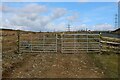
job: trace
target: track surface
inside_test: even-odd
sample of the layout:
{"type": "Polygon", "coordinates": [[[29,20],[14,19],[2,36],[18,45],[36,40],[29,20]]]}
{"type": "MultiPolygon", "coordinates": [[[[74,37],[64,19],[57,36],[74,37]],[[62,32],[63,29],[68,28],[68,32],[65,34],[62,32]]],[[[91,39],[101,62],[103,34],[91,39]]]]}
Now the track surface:
{"type": "Polygon", "coordinates": [[[92,60],[88,55],[83,53],[84,54],[62,54],[58,53],[60,54],[47,53],[43,53],[35,54],[37,53],[32,54],[28,53],[24,53],[24,54],[29,55],[31,56],[27,57],[25,61],[23,61],[22,66],[15,68],[10,72],[8,73],[10,74],[9,77],[16,78],[100,78],[104,77],[104,71],[103,71],[97,67],[96,67],[94,62],[92,60]]]}

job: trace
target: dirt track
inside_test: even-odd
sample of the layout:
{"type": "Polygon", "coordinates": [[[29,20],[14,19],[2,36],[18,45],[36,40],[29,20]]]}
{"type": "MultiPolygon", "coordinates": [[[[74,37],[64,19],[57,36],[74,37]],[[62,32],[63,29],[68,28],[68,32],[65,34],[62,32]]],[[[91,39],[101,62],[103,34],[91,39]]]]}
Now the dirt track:
{"type": "Polygon", "coordinates": [[[95,66],[94,62],[90,58],[87,54],[56,54],[48,53],[50,54],[45,53],[35,54],[31,54],[27,53],[26,55],[28,54],[31,56],[28,58],[26,58],[26,62],[25,60],[23,64],[22,62],[22,66],[15,68],[11,71],[9,77],[16,78],[99,78],[104,77],[104,72],[102,70],[95,66]]]}

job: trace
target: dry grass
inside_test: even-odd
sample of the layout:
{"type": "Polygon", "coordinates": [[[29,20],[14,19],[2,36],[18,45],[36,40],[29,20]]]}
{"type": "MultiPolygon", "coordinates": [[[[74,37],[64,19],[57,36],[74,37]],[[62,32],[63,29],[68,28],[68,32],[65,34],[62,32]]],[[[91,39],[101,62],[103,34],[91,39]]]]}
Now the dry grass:
{"type": "Polygon", "coordinates": [[[104,77],[109,78],[118,78],[118,66],[119,68],[118,63],[118,55],[117,54],[113,54],[111,53],[110,55],[110,51],[108,56],[108,53],[102,54],[103,55],[94,54],[90,54],[90,55],[93,59],[95,61],[96,65],[97,66],[102,69],[105,70],[105,74],[106,76],[104,77]]]}
{"type": "MultiPolygon", "coordinates": [[[[3,41],[2,39],[3,51],[4,51],[2,55],[3,57],[3,65],[2,63],[3,69],[3,77],[10,77],[19,78],[23,77],[25,78],[38,77],[36,78],[43,77],[47,78],[49,77],[53,78],[54,77],[58,78],[59,77],[68,78],[66,77],[75,78],[75,77],[82,78],[92,78],[111,77],[111,76],[113,73],[113,76],[112,77],[117,77],[117,70],[116,72],[117,66],[117,58],[119,58],[115,55],[103,55],[93,54],[89,56],[89,55],[85,53],[77,54],[65,54],[57,53],[59,54],[53,53],[38,53],[40,54],[34,53],[28,53],[18,54],[16,53],[17,47],[17,32],[15,31],[3,31],[3,41]],[[5,51],[9,51],[7,50],[12,50],[14,51],[4,53],[5,51]],[[104,67],[107,67],[107,69],[102,68],[104,67]],[[112,73],[112,74],[109,74],[108,76],[108,73],[112,73]],[[95,61],[91,60],[94,59],[95,59],[95,61]],[[15,50],[13,50],[14,48],[15,50]],[[102,67],[99,67],[100,66],[102,67]],[[110,70],[111,69],[113,70],[110,70]]],[[[49,36],[49,34],[53,35],[56,33],[32,33],[31,35],[31,32],[24,32],[24,35],[20,35],[23,36],[19,39],[24,40],[31,40],[30,36],[35,36],[40,35],[41,36],[39,38],[40,38],[44,37],[42,36],[41,35],[45,34],[49,36]]],[[[37,38],[37,37],[31,39],[34,41],[39,39],[37,38]]],[[[59,33],[58,33],[59,35],[61,34],[59,33]]]]}

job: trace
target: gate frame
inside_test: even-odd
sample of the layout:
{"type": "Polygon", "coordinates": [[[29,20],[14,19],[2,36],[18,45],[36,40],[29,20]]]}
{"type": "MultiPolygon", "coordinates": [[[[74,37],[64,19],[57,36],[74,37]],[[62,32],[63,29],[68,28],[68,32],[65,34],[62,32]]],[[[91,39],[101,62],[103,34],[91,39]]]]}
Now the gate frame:
{"type": "MultiPolygon", "coordinates": [[[[65,47],[63,47],[63,45],[64,44],[63,41],[65,38],[63,37],[64,35],[71,35],[72,36],[73,35],[74,38],[73,38],[74,42],[71,42],[71,43],[75,43],[75,40],[76,40],[76,35],[86,35],[87,37],[86,38],[87,41],[85,42],[87,44],[86,50],[85,49],[83,49],[86,52],[88,53],[88,52],[92,52],[88,50],[93,50],[94,52],[101,52],[101,34],[88,34],[87,32],[86,34],[81,34],[79,33],[79,34],[65,34],[63,33],[63,34],[61,34],[61,51],[62,53],[73,53],[74,52],[74,53],[77,53],[75,52],[77,50],[75,49],[75,44],[74,45],[73,51],[69,52],[67,51],[65,52],[65,49],[63,50],[63,48],[65,48],[65,47]],[[89,44],[89,38],[88,37],[90,35],[94,36],[95,35],[99,36],[99,38],[92,38],[92,39],[96,39],[99,40],[99,42],[96,42],[94,41],[94,42],[92,42],[92,44],[97,43],[99,47],[98,47],[98,49],[89,49],[89,45],[88,45],[89,44]],[[99,49],[99,50],[98,49],[99,49]],[[97,50],[97,51],[96,51],[97,50]]],[[[79,40],[84,38],[81,38],[79,40]]],[[[81,49],[82,52],[83,52],[81,49]]],[[[67,49],[66,50],[67,50],[67,49]]]]}
{"type": "MultiPolygon", "coordinates": [[[[42,53],[42,52],[45,53],[45,52],[57,52],[58,50],[57,50],[58,45],[57,44],[58,42],[57,42],[57,39],[58,39],[58,34],[55,34],[55,37],[54,38],[46,38],[45,35],[43,34],[43,38],[42,39],[43,39],[43,43],[39,45],[42,45],[43,48],[43,51],[40,50],[39,51],[34,51],[32,50],[32,47],[33,47],[32,44],[29,44],[30,46],[32,46],[32,47],[30,47],[30,51],[27,51],[27,50],[21,50],[21,48],[22,46],[21,46],[21,42],[24,42],[20,40],[20,38],[19,38],[19,45],[18,46],[19,46],[19,53],[21,53],[21,52],[29,53],[32,52],[32,53],[37,53],[38,52],[42,53]],[[55,40],[55,43],[45,44],[45,40],[47,40],[47,39],[49,40],[49,39],[54,39],[55,40]],[[55,48],[54,49],[50,49],[50,50],[49,49],[47,50],[44,48],[44,45],[48,45],[48,46],[55,45],[55,48]],[[50,51],[50,50],[53,50],[53,51],[50,51]]],[[[30,40],[31,43],[32,43],[32,36],[30,40]]]]}
{"type": "MultiPolygon", "coordinates": [[[[31,48],[30,46],[30,50],[21,50],[21,43],[20,36],[21,38],[20,33],[19,31],[19,39],[18,37],[19,43],[18,41],[19,45],[18,43],[19,49],[18,48],[19,52],[34,52],[32,53],[36,52],[34,53],[39,52],[58,52],[58,33],[57,35],[56,33],[54,38],[46,38],[45,36],[43,33],[44,36],[42,37],[43,41],[43,44],[40,44],[44,47],[44,45],[46,45],[50,46],[51,44],[55,45],[55,48],[53,49],[48,50],[50,49],[46,50],[45,48],[42,49],[44,50],[34,51],[32,49],[33,46],[31,44],[29,45],[32,46],[31,48]],[[45,44],[45,40],[47,40],[48,39],[54,39],[55,41],[55,43],[45,44]],[[54,51],[49,51],[52,50],[54,51]]],[[[73,40],[75,41],[70,43],[74,43],[74,48],[73,52],[76,53],[75,50],[76,52],[76,46],[75,48],[76,44],[75,45],[76,41],[76,38],[77,40],[76,35],[85,35],[86,37],[85,39],[85,36],[84,39],[88,41],[85,42],[87,45],[86,49],[83,50],[83,49],[80,51],[90,52],[92,52],[88,50],[92,50],[87,48],[89,48],[88,43],[89,45],[88,40],[89,39],[88,36],[91,35],[97,35],[100,37],[98,38],[93,38],[91,39],[95,39],[99,40],[99,42],[95,42],[95,41],[90,44],[95,43],[100,43],[98,44],[99,48],[98,47],[97,52],[101,52],[101,34],[87,34],[89,33],[83,34],[78,33],[80,34],[65,34],[63,33],[59,36],[61,36],[60,41],[61,39],[61,47],[60,45],[61,49],[61,53],[66,53],[66,52],[63,52],[66,50],[63,50],[63,43],[64,45],[63,40],[64,39],[63,35],[73,35],[73,40]],[[98,51],[98,49],[99,49],[99,50],[98,51]]],[[[32,43],[32,38],[31,36],[30,42],[32,43]]],[[[83,38],[82,38],[81,38],[78,40],[83,39],[83,38]]],[[[95,48],[93,51],[95,52],[95,48]]],[[[67,53],[71,53],[72,52],[68,52],[67,53]]]]}

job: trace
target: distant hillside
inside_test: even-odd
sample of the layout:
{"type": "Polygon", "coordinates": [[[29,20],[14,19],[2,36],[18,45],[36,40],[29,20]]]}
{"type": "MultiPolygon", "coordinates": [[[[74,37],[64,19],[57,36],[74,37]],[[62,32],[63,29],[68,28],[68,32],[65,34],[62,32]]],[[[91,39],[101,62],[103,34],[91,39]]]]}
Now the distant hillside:
{"type": "Polygon", "coordinates": [[[15,31],[12,29],[4,29],[0,28],[0,30],[9,31],[15,31]]]}
{"type": "MultiPolygon", "coordinates": [[[[0,29],[0,31],[17,31],[19,30],[9,29],[0,29]]],[[[19,31],[26,32],[34,32],[32,31],[27,31],[21,30],[19,31]]]]}
{"type": "Polygon", "coordinates": [[[112,32],[119,34],[120,34],[120,28],[119,28],[114,31],[112,32]]]}

